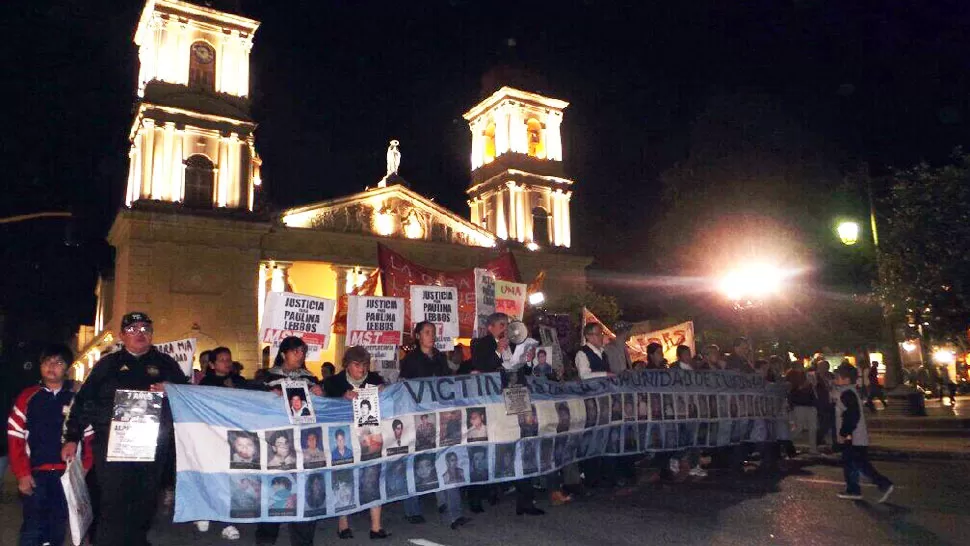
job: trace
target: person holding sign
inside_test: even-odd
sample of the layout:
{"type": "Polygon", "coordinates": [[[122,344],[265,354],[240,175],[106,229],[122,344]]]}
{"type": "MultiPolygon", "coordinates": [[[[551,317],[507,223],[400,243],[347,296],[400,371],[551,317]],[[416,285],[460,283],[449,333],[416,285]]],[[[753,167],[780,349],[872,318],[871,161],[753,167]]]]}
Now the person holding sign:
{"type": "MultiPolygon", "coordinates": [[[[383,388],[384,380],[379,374],[367,371],[367,366],[371,360],[370,354],[363,346],[355,346],[347,349],[342,359],[343,371],[327,379],[324,383],[324,390],[327,397],[342,398],[353,401],[358,395],[358,390],[369,387],[375,387],[383,388]]],[[[383,539],[391,536],[381,527],[381,505],[370,508],[371,527],[370,532],[370,539],[383,539]]],[[[340,516],[338,523],[338,536],[342,539],[348,539],[354,536],[349,526],[349,520],[347,516],[340,516]]]]}
{"type": "MultiPolygon", "coordinates": [[[[518,372],[529,368],[522,368],[522,363],[512,361],[515,347],[507,337],[508,316],[503,313],[493,313],[486,320],[488,335],[472,340],[472,361],[473,373],[482,373],[503,372],[503,383],[518,383],[522,378],[518,372]]],[[[515,482],[517,494],[516,505],[516,515],[526,514],[536,516],[546,513],[534,505],[534,489],[529,478],[515,482]]],[[[470,490],[471,496],[470,505],[473,512],[482,512],[481,498],[485,491],[477,487],[470,490]]]]}
{"type": "MultiPolygon", "coordinates": [[[[67,468],[60,458],[61,436],[65,408],[69,406],[75,394],[73,382],[65,379],[68,364],[73,362],[73,353],[65,346],[58,344],[45,348],[39,356],[41,383],[27,388],[17,396],[7,422],[7,432],[11,470],[16,477],[23,505],[23,522],[20,532],[20,544],[64,544],[69,509],[60,480],[67,468]]],[[[92,430],[88,429],[82,454],[85,470],[90,469],[92,463],[91,450],[92,430]]]]}
{"type": "Polygon", "coordinates": [[[73,460],[79,443],[89,425],[94,431],[93,449],[95,475],[100,491],[100,506],[94,542],[100,546],[125,546],[147,544],[147,535],[155,515],[158,494],[169,454],[168,449],[173,433],[171,415],[167,402],[163,407],[156,446],[156,459],[150,462],[107,462],[109,436],[117,390],[164,392],[165,383],[187,384],[188,379],[174,359],[158,351],[152,344],[153,334],[152,321],[145,313],[132,312],[122,316],[120,338],[124,348],[101,358],[73,400],[64,429],[61,457],[64,461],[73,460]]]}
{"type": "MultiPolygon", "coordinates": [[[[413,337],[415,341],[415,347],[409,351],[401,362],[399,378],[404,379],[417,379],[429,377],[438,377],[452,375],[446,355],[436,349],[436,328],[433,322],[423,321],[416,324],[413,330],[413,337]]],[[[452,529],[457,529],[470,520],[462,515],[460,488],[452,488],[441,492],[439,499],[444,499],[445,513],[452,529]]],[[[403,502],[406,520],[413,524],[420,524],[425,522],[420,505],[420,496],[408,497],[403,502]]]]}

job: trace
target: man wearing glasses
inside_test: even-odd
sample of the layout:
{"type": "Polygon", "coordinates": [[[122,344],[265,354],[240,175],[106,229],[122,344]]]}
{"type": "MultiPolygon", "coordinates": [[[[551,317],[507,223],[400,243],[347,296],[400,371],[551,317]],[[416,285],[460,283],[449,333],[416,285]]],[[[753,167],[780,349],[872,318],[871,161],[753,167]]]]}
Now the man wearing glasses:
{"type": "Polygon", "coordinates": [[[145,313],[131,312],[121,319],[121,340],[124,348],[100,358],[75,397],[65,424],[61,456],[66,462],[75,456],[77,445],[86,427],[92,426],[95,433],[93,444],[95,471],[101,494],[95,541],[99,546],[140,546],[148,544],[147,534],[154,516],[172,430],[171,415],[166,402],[162,415],[155,462],[106,462],[106,456],[110,424],[113,415],[115,392],[120,389],[162,392],[166,383],[186,384],[188,380],[175,361],[152,346],[153,332],[151,319],[145,313]]]}

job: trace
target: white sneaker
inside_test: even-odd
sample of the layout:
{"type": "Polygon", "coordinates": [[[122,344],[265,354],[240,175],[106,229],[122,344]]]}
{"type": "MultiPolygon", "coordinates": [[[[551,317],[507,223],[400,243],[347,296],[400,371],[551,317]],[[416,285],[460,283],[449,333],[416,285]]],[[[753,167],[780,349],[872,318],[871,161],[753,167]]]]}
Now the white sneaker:
{"type": "Polygon", "coordinates": [[[894,490],[894,485],[890,484],[888,488],[883,492],[882,496],[878,499],[877,503],[885,503],[893,492],[894,490]]]}
{"type": "Polygon", "coordinates": [[[203,520],[194,522],[195,527],[198,532],[204,533],[208,531],[210,526],[210,522],[203,520]]]}
{"type": "Polygon", "coordinates": [[[699,466],[695,467],[690,469],[689,474],[690,476],[699,477],[708,477],[708,472],[699,466]]]}
{"type": "Polygon", "coordinates": [[[231,525],[224,528],[221,534],[222,538],[232,541],[238,540],[240,537],[240,533],[238,529],[234,526],[231,525]]]}

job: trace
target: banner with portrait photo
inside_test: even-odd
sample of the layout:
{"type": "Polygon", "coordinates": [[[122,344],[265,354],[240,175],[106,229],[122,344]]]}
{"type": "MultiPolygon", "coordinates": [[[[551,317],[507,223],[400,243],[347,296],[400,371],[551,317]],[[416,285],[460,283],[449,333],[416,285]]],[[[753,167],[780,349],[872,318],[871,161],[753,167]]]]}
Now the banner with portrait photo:
{"type": "Polygon", "coordinates": [[[506,408],[500,377],[496,373],[402,381],[385,387],[378,396],[379,421],[357,426],[351,400],[313,397],[318,423],[293,426],[273,393],[177,385],[166,386],[175,421],[177,464],[175,521],[278,522],[340,516],[411,496],[464,485],[494,483],[539,476],[580,460],[595,457],[726,446],[746,441],[772,441],[781,422],[784,393],[752,373],[669,370],[632,370],[616,376],[566,383],[531,377],[527,384],[531,408],[510,415],[506,408]]]}

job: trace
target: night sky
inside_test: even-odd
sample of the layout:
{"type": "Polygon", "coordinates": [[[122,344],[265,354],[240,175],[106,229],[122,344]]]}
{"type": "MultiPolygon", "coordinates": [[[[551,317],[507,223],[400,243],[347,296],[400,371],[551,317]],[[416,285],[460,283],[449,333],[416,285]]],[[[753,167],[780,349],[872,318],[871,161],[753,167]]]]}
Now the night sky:
{"type": "MultiPolygon", "coordinates": [[[[659,229],[660,174],[689,158],[694,122],[717,96],[771,96],[792,123],[825,144],[823,153],[840,167],[865,161],[875,170],[945,159],[954,146],[967,142],[970,83],[970,10],[964,0],[946,2],[771,0],[736,2],[576,2],[432,1],[410,2],[242,0],[242,13],[263,22],[255,38],[251,81],[258,150],[264,161],[263,180],[274,205],[291,206],[360,191],[383,176],[387,140],[399,138],[403,155],[401,173],[415,189],[467,217],[464,191],[468,181],[470,134],[461,114],[494,89],[482,89],[482,75],[500,66],[527,70],[544,83],[535,90],[570,102],[563,125],[566,171],[576,181],[572,212],[575,249],[595,255],[600,270],[646,273],[647,236],[659,229]]],[[[143,3],[130,0],[35,0],[1,3],[0,61],[4,67],[1,162],[5,182],[0,217],[41,210],[71,210],[77,221],[48,220],[0,227],[5,273],[1,286],[7,336],[63,336],[93,317],[93,288],[97,270],[112,264],[104,236],[123,197],[137,58],[132,36],[143,3]]]]}

